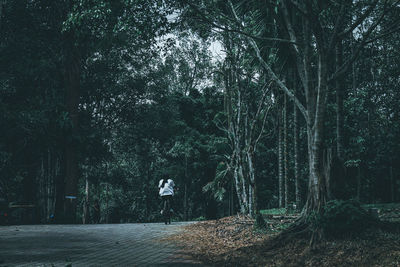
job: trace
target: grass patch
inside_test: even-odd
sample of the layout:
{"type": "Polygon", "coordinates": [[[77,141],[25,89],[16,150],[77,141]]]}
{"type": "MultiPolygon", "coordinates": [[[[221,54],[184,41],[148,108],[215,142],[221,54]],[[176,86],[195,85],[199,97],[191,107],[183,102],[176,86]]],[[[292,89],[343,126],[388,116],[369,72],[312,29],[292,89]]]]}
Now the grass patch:
{"type": "Polygon", "coordinates": [[[282,215],[286,214],[286,208],[275,208],[273,209],[261,210],[260,213],[264,215],[282,215]]]}
{"type": "Polygon", "coordinates": [[[384,210],[400,208],[400,203],[380,203],[378,204],[365,204],[361,205],[362,207],[366,209],[375,208],[384,210]]]}
{"type": "Polygon", "coordinates": [[[280,208],[275,208],[271,209],[262,210],[259,212],[263,215],[282,215],[295,214],[299,212],[297,211],[292,209],[280,208]]]}

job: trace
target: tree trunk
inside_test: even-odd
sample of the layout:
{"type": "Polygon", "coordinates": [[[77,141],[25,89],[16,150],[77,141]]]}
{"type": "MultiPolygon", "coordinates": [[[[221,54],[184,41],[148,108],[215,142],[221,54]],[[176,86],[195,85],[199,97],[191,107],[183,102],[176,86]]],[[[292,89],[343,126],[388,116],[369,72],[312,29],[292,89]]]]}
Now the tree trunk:
{"type": "MultiPolygon", "coordinates": [[[[323,141],[324,118],[328,92],[328,79],[327,75],[328,65],[326,51],[322,50],[319,53],[319,60],[318,64],[319,68],[318,73],[318,96],[313,104],[315,104],[315,113],[311,113],[314,119],[312,123],[308,120],[307,127],[309,162],[309,191],[306,204],[302,214],[307,216],[314,212],[320,213],[324,205],[326,204],[328,196],[326,184],[327,184],[322,158],[323,146],[322,139],[323,141]]],[[[316,241],[316,239],[312,237],[312,241],[316,241]]],[[[321,232],[317,234],[322,234],[321,232]]]]}
{"type": "Polygon", "coordinates": [[[248,195],[247,190],[246,182],[243,170],[243,162],[241,158],[239,168],[238,167],[238,172],[241,182],[242,188],[241,193],[242,191],[242,199],[244,210],[243,209],[243,214],[247,214],[249,211],[248,195]]]}
{"type": "Polygon", "coordinates": [[[393,160],[392,158],[390,169],[390,189],[391,201],[392,203],[395,202],[395,185],[393,171],[393,160]]]}
{"type": "MultiPolygon", "coordinates": [[[[338,77],[335,82],[336,92],[336,103],[337,107],[336,112],[336,142],[337,156],[341,163],[343,162],[343,158],[344,154],[343,149],[343,97],[345,88],[344,82],[342,77],[338,77]]],[[[339,41],[336,47],[336,68],[338,69],[343,63],[343,48],[342,41],[339,41]]]]}
{"type": "Polygon", "coordinates": [[[249,192],[252,194],[249,194],[249,200],[251,200],[253,205],[249,205],[249,214],[252,218],[256,217],[254,216],[259,213],[258,206],[257,188],[256,181],[255,173],[254,158],[253,160],[254,155],[253,148],[250,146],[247,152],[247,159],[249,171],[249,178],[250,182],[249,183],[249,192]]]}
{"type": "Polygon", "coordinates": [[[65,223],[75,223],[76,219],[77,193],[78,193],[78,171],[77,150],[77,146],[75,139],[78,133],[78,110],[79,102],[80,80],[80,61],[78,48],[73,44],[73,40],[68,40],[70,43],[68,48],[66,64],[66,105],[71,124],[71,130],[66,137],[65,152],[65,200],[64,207],[65,223]]]}
{"type": "Polygon", "coordinates": [[[60,157],[59,166],[60,170],[58,174],[55,177],[55,207],[54,216],[55,222],[59,223],[63,223],[64,221],[64,216],[65,186],[64,180],[65,176],[65,166],[64,161],[65,153],[61,153],[60,157]]]}
{"type": "Polygon", "coordinates": [[[283,134],[284,136],[283,141],[284,147],[283,145],[284,153],[284,181],[285,201],[285,208],[288,209],[289,200],[288,177],[288,154],[287,145],[288,139],[287,137],[288,133],[287,129],[288,125],[288,121],[287,123],[288,118],[287,111],[288,111],[287,100],[287,96],[288,95],[284,94],[284,99],[283,120],[283,134]]]}
{"type": "MultiPolygon", "coordinates": [[[[321,162],[321,148],[319,143],[312,141],[309,146],[308,145],[310,162],[309,163],[309,191],[303,214],[308,216],[312,211],[320,212],[325,204],[327,200],[326,184],[321,162]]],[[[308,135],[311,140],[316,139],[315,135],[318,133],[313,133],[310,128],[308,135]]]]}
{"type": "Polygon", "coordinates": [[[331,178],[332,160],[333,156],[332,155],[332,149],[330,148],[326,149],[325,148],[323,155],[323,166],[325,179],[327,195],[327,200],[331,200],[332,199],[331,186],[331,178]]]}
{"type": "Polygon", "coordinates": [[[240,208],[240,212],[243,214],[245,213],[246,209],[245,204],[243,201],[242,195],[243,195],[241,191],[242,191],[241,180],[239,177],[238,166],[235,166],[234,169],[234,176],[236,192],[239,203],[240,208]]]}
{"type": "Polygon", "coordinates": [[[362,186],[361,179],[361,168],[360,163],[357,168],[357,200],[360,201],[361,193],[361,184],[362,186]]]}
{"type": "Polygon", "coordinates": [[[5,7],[3,7],[5,4],[5,0],[0,0],[0,31],[2,28],[1,29],[2,25],[2,20],[3,8],[5,7]]]}
{"type": "Polygon", "coordinates": [[[183,202],[184,210],[184,221],[188,221],[188,202],[187,185],[187,178],[188,180],[187,171],[187,157],[185,154],[185,176],[184,193],[184,204],[183,202]]]}
{"type": "MultiPolygon", "coordinates": [[[[293,130],[294,156],[294,169],[295,187],[295,191],[296,209],[299,209],[301,205],[301,199],[299,175],[299,164],[298,160],[299,148],[298,141],[299,137],[298,116],[298,109],[295,102],[293,102],[293,119],[294,123],[293,126],[293,130]]],[[[294,84],[293,82],[294,88],[295,93],[296,95],[296,90],[297,84],[295,81],[296,77],[294,73],[293,78],[294,84]]]]}
{"type": "MultiPolygon", "coordinates": [[[[106,202],[105,223],[108,224],[109,222],[110,213],[109,210],[109,185],[107,182],[106,187],[106,193],[105,191],[106,195],[106,202]]],[[[107,172],[108,174],[108,171],[107,172]]]]}
{"type": "Polygon", "coordinates": [[[232,216],[234,213],[234,201],[233,197],[234,193],[233,190],[234,192],[234,182],[232,179],[231,182],[230,194],[229,203],[229,216],[232,216]]]}
{"type": "Polygon", "coordinates": [[[283,159],[282,146],[282,114],[282,108],[279,102],[280,102],[278,98],[278,174],[279,192],[279,196],[278,194],[279,200],[279,208],[283,208],[283,168],[282,163],[283,159]]]}
{"type": "Polygon", "coordinates": [[[41,166],[38,173],[37,177],[38,191],[38,204],[39,208],[40,220],[43,224],[54,220],[56,197],[56,185],[60,170],[59,158],[58,158],[56,153],[52,152],[53,151],[49,148],[44,152],[42,153],[41,160],[41,166]]]}
{"type": "Polygon", "coordinates": [[[87,177],[86,176],[85,187],[85,198],[83,210],[83,224],[88,224],[90,221],[89,204],[89,181],[87,177]]]}
{"type": "Polygon", "coordinates": [[[248,188],[248,215],[253,218],[254,218],[254,202],[253,204],[254,196],[254,189],[253,185],[250,180],[248,188]]]}

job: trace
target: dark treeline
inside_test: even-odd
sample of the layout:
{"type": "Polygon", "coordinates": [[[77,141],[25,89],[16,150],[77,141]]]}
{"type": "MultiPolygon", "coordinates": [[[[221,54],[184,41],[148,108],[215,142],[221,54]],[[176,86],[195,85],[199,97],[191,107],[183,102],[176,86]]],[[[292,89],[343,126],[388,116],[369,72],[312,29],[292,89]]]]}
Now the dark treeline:
{"type": "Polygon", "coordinates": [[[395,202],[400,200],[400,92],[399,67],[400,63],[399,4],[394,1],[304,1],[167,1],[146,0],[132,1],[28,1],[2,0],[0,7],[0,197],[8,202],[34,203],[36,222],[92,222],[99,214],[102,222],[139,222],[160,220],[160,204],[157,186],[160,179],[168,175],[179,186],[174,200],[175,216],[180,219],[215,218],[240,212],[254,216],[260,209],[280,207],[304,207],[305,214],[316,211],[330,199],[356,199],[364,203],[395,202]]]}

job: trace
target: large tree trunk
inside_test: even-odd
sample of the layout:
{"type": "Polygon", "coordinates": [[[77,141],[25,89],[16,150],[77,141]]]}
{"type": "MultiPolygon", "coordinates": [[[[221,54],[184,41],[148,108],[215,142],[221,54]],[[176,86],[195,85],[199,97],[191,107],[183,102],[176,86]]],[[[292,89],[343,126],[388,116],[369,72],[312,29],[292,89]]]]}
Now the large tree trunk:
{"type": "Polygon", "coordinates": [[[310,212],[315,212],[320,213],[327,201],[328,195],[326,184],[327,183],[324,170],[324,166],[322,158],[323,154],[323,139],[324,119],[326,108],[328,89],[328,79],[327,75],[328,65],[326,52],[322,48],[319,52],[318,68],[318,96],[312,104],[315,108],[315,113],[310,109],[308,109],[311,116],[312,114],[313,122],[312,124],[310,119],[307,124],[308,147],[309,159],[309,180],[308,197],[302,215],[306,217],[312,213],[310,212]]]}
{"type": "Polygon", "coordinates": [[[324,173],[322,166],[322,159],[321,155],[322,151],[321,146],[317,141],[312,141],[319,137],[315,136],[319,134],[314,132],[310,129],[308,129],[308,138],[312,140],[309,146],[308,144],[309,158],[309,180],[308,191],[309,191],[303,214],[307,216],[313,211],[320,212],[325,204],[327,200],[327,195],[325,178],[324,173]]]}

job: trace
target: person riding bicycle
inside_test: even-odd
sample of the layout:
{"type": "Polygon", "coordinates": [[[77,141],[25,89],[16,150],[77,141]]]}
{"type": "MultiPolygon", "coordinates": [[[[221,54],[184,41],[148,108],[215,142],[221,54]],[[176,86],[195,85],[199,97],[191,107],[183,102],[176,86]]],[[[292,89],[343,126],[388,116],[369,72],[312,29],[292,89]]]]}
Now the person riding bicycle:
{"type": "Polygon", "coordinates": [[[159,181],[159,194],[161,197],[163,202],[163,206],[162,215],[164,216],[165,220],[165,224],[169,223],[170,224],[171,223],[170,219],[171,209],[171,205],[172,197],[174,194],[174,187],[175,185],[173,180],[166,177],[159,181]]]}

